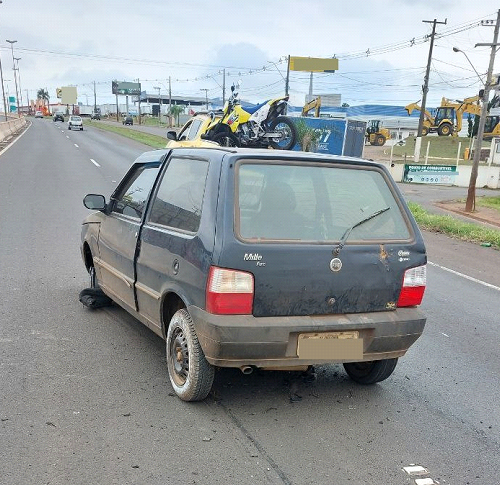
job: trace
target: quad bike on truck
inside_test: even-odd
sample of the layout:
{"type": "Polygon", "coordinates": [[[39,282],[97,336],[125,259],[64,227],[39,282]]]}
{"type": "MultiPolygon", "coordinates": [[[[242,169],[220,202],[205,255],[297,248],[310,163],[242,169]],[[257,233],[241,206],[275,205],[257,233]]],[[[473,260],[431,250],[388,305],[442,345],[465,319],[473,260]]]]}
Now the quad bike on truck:
{"type": "Polygon", "coordinates": [[[214,117],[206,132],[201,138],[210,140],[224,146],[271,148],[285,150],[292,149],[296,142],[297,138],[296,128],[292,120],[284,115],[286,113],[288,96],[272,99],[253,107],[242,108],[236,89],[240,86],[241,81],[231,87],[232,94],[225,104],[222,117],[218,119],[214,117]]]}

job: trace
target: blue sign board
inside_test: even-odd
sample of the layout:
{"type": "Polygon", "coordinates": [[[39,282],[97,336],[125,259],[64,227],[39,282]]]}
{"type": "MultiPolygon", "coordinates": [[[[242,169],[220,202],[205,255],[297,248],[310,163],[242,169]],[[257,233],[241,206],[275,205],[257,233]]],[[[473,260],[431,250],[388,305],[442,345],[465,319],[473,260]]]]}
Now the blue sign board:
{"type": "MultiPolygon", "coordinates": [[[[360,157],[363,149],[366,124],[365,122],[353,121],[342,119],[314,118],[303,117],[293,117],[292,119],[297,126],[299,136],[309,130],[313,130],[316,134],[315,141],[309,151],[328,154],[353,156],[360,157]]],[[[292,150],[298,151],[303,150],[302,141],[299,139],[292,150]]]]}

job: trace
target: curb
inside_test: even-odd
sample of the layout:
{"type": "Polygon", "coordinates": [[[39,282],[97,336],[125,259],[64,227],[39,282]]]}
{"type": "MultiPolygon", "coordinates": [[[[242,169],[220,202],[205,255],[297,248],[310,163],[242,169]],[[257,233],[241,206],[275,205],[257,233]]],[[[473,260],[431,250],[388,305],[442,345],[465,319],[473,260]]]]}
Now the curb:
{"type": "Polygon", "coordinates": [[[494,221],[490,219],[475,214],[452,208],[447,207],[447,202],[435,202],[434,205],[449,212],[452,212],[460,215],[466,218],[472,219],[492,226],[496,228],[500,228],[500,222],[494,221]]]}

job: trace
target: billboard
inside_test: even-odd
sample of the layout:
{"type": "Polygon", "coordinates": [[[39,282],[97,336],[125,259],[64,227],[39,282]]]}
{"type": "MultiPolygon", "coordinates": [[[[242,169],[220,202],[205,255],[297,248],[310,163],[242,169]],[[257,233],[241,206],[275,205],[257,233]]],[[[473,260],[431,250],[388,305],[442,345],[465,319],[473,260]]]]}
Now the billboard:
{"type": "Polygon", "coordinates": [[[289,66],[291,71],[323,72],[332,72],[338,70],[338,59],[334,58],[323,58],[303,57],[291,56],[289,60],[289,66]]]}
{"type": "Polygon", "coordinates": [[[77,90],[76,86],[66,86],[60,88],[61,94],[61,103],[64,104],[68,105],[72,105],[77,103],[77,90]]]}
{"type": "Polygon", "coordinates": [[[114,80],[112,83],[112,94],[119,95],[134,95],[139,96],[141,93],[141,83],[125,82],[121,82],[114,80]]]}

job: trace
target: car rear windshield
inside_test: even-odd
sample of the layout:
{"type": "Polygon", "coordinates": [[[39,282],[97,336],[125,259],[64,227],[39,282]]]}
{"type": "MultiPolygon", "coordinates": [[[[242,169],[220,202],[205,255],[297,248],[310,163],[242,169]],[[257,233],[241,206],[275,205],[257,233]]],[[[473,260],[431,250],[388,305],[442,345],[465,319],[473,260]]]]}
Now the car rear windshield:
{"type": "Polygon", "coordinates": [[[237,187],[236,230],[242,239],[310,241],[339,241],[348,237],[348,242],[359,242],[379,240],[407,240],[411,238],[408,220],[401,210],[382,172],[375,168],[350,165],[272,162],[242,162],[237,165],[237,187]]]}

